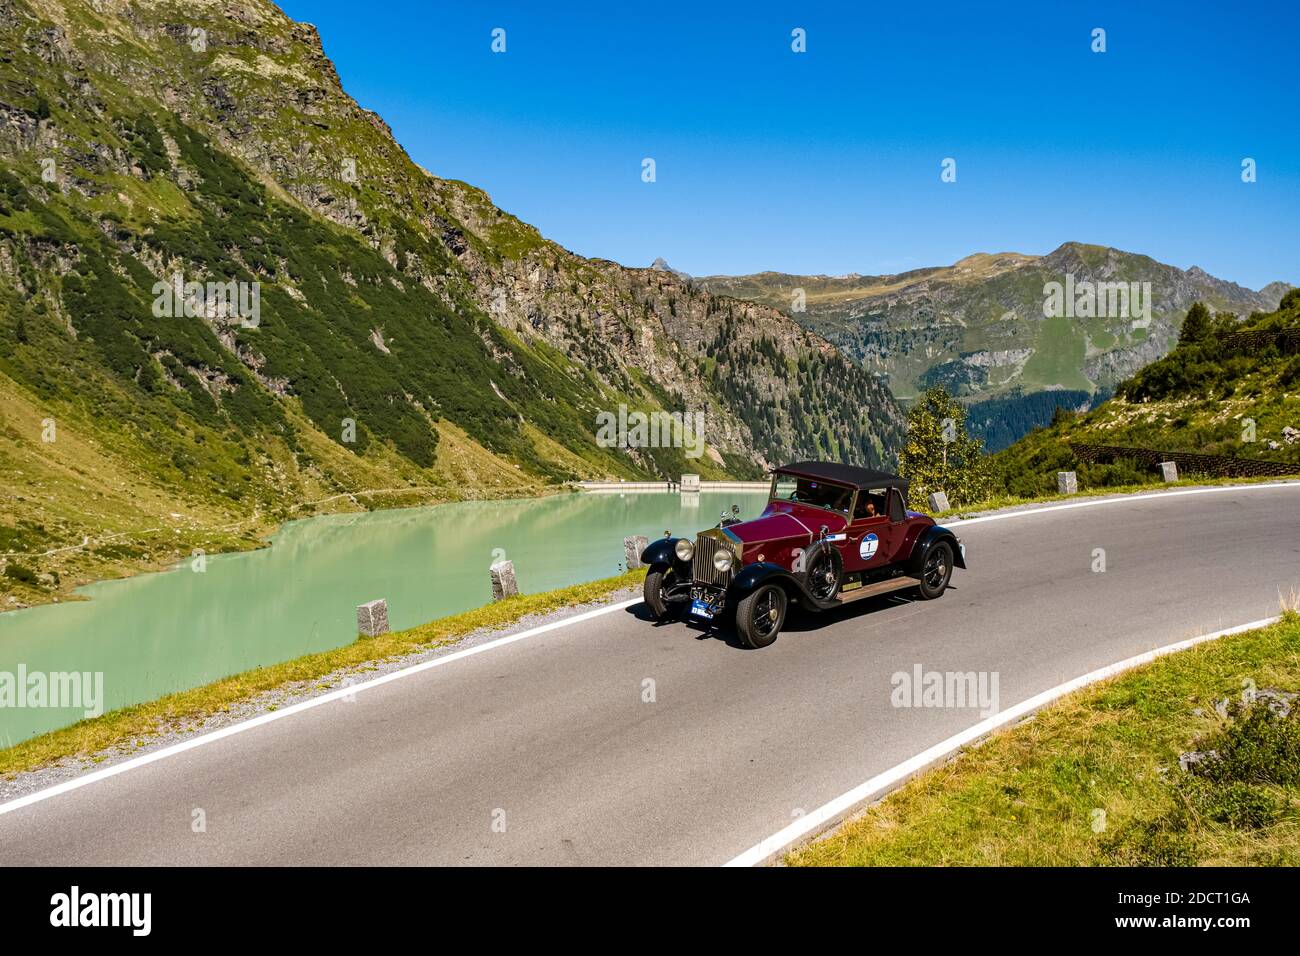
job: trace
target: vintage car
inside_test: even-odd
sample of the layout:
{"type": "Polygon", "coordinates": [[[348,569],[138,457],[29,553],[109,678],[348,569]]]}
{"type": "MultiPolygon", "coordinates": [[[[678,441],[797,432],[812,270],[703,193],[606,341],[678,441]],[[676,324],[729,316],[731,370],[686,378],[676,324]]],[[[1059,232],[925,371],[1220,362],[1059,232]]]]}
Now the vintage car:
{"type": "Polygon", "coordinates": [[[912,587],[925,599],[938,598],[947,587],[954,567],[966,568],[964,548],[957,536],[928,516],[906,509],[907,481],[895,475],[837,463],[805,461],[780,467],[773,472],[767,505],[760,517],[742,522],[734,505],[731,514],[724,513],[718,526],[688,538],[673,538],[670,532],[647,547],[640,558],[648,570],[644,585],[644,600],[658,620],[684,613],[690,621],[711,625],[726,614],[734,614],[736,635],[748,647],[766,647],[777,639],[791,602],[812,611],[824,611],[860,599],[912,587]]]}

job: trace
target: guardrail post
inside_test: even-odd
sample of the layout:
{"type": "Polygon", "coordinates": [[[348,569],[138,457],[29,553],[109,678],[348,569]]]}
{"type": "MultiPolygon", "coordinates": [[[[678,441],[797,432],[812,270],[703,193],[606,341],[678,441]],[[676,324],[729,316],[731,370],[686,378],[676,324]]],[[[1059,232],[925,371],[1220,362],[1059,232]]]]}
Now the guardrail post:
{"type": "Polygon", "coordinates": [[[357,606],[357,623],[358,633],[366,637],[373,637],[389,632],[387,604],[385,599],[378,599],[357,606]]]}
{"type": "Polygon", "coordinates": [[[1078,489],[1076,472],[1072,471],[1062,471],[1057,473],[1058,487],[1058,493],[1062,495],[1071,495],[1077,493],[1078,489]]]}
{"type": "Polygon", "coordinates": [[[1172,461],[1164,461],[1159,464],[1163,482],[1174,482],[1178,481],[1178,473],[1177,464],[1172,461]]]}
{"type": "Polygon", "coordinates": [[[927,501],[932,512],[940,512],[948,510],[950,506],[945,492],[941,491],[931,492],[927,497],[927,501]]]}
{"type": "Polygon", "coordinates": [[[625,567],[628,571],[642,567],[640,556],[648,545],[648,537],[643,535],[624,536],[625,567]]]}
{"type": "Polygon", "coordinates": [[[498,601],[511,596],[517,596],[519,592],[512,560],[501,560],[490,565],[490,572],[492,588],[493,600],[498,601]]]}

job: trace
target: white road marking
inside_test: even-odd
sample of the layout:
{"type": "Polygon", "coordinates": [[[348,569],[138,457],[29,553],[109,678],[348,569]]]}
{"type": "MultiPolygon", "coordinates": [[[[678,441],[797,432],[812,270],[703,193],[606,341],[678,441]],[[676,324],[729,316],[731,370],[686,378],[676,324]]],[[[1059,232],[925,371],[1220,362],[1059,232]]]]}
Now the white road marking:
{"type": "Polygon", "coordinates": [[[1223,637],[1271,625],[1281,619],[1276,616],[1203,635],[1158,648],[1099,669],[1045,691],[962,731],[866,781],[797,820],[724,864],[729,867],[750,867],[764,863],[803,838],[829,828],[849,815],[852,810],[875,798],[882,797],[909,779],[962,748],[1001,728],[1022,718],[1072,692],[1163,656],[1223,637]]]}
{"type": "Polygon", "coordinates": [[[968,518],[957,518],[948,523],[940,522],[945,526],[954,525],[965,526],[973,524],[1072,509],[1139,502],[1170,497],[1291,487],[1300,489],[1300,480],[1262,483],[1195,488],[1148,493],[1138,492],[1113,497],[1057,504],[968,518]]]}
{"type": "MultiPolygon", "coordinates": [[[[338,699],[445,664],[635,605],[641,599],[632,599],[593,610],[443,656],[357,684],[331,691],[317,697],[171,745],[77,777],[54,786],[0,804],[0,816],[177,754],[185,752],[314,708],[338,699]]],[[[961,525],[1061,510],[1191,494],[1300,486],[1300,482],[1276,482],[1152,493],[1069,503],[981,517],[955,520],[952,524],[961,525]]]]}
{"type": "Polygon", "coordinates": [[[15,799],[0,805],[0,815],[43,801],[134,769],[229,737],[255,728],[388,683],[462,659],[616,611],[641,603],[641,598],[636,598],[592,610],[442,656],[356,684],[334,690],[279,710],[269,712],[246,720],[77,777],[54,786],[15,799]]]}

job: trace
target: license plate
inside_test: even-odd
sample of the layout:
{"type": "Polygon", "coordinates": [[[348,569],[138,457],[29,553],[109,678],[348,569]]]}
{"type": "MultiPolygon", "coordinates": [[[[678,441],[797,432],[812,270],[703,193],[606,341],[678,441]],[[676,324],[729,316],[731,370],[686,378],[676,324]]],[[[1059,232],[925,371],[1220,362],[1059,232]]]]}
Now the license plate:
{"type": "Polygon", "coordinates": [[[714,615],[713,611],[706,601],[699,599],[693,600],[690,613],[693,615],[707,619],[712,619],[714,615]]]}

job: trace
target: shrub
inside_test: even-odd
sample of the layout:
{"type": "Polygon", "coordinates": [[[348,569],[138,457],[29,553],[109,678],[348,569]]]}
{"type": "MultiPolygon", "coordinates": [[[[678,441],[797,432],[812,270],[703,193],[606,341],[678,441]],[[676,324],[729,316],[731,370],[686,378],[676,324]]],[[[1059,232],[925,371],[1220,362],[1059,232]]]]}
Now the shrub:
{"type": "Polygon", "coordinates": [[[1177,811],[1148,821],[1138,820],[1127,822],[1102,843],[1102,853],[1107,863],[1120,866],[1154,866],[1165,867],[1194,865],[1198,858],[1195,842],[1187,828],[1185,814],[1177,811]]]}
{"type": "Polygon", "coordinates": [[[1178,788],[1182,797],[1197,814],[1204,818],[1238,830],[1259,829],[1274,823],[1280,818],[1283,806],[1282,801],[1265,788],[1238,781],[1216,783],[1188,774],[1179,781],[1178,788]]]}
{"type": "Polygon", "coordinates": [[[1192,774],[1219,783],[1271,784],[1286,787],[1300,783],[1300,714],[1294,709],[1286,716],[1258,703],[1235,707],[1236,718],[1200,742],[1198,748],[1214,752],[1214,757],[1194,766],[1192,774]]]}
{"type": "Polygon", "coordinates": [[[7,566],[4,571],[5,576],[18,582],[32,586],[38,586],[38,578],[36,572],[18,563],[11,562],[7,566]]]}

